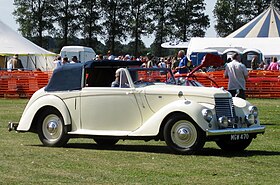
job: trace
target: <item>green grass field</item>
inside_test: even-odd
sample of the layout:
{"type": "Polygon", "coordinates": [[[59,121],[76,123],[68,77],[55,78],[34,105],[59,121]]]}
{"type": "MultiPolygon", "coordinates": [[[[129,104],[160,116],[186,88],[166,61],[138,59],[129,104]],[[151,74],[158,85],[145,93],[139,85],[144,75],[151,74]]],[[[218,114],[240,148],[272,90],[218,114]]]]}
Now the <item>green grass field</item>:
{"type": "Polygon", "coordinates": [[[8,132],[7,125],[9,121],[18,121],[28,100],[24,99],[0,99],[0,184],[117,184],[208,184],[252,184],[256,185],[271,184],[271,185],[280,184],[280,99],[248,99],[255,105],[259,107],[261,124],[266,126],[266,133],[257,137],[247,149],[246,151],[238,153],[228,153],[221,150],[213,142],[207,143],[201,153],[197,155],[173,155],[166,146],[164,142],[124,141],[120,141],[115,147],[109,148],[100,148],[90,139],[71,139],[65,148],[53,148],[43,147],[36,134],[30,133],[24,133],[8,132]]]}

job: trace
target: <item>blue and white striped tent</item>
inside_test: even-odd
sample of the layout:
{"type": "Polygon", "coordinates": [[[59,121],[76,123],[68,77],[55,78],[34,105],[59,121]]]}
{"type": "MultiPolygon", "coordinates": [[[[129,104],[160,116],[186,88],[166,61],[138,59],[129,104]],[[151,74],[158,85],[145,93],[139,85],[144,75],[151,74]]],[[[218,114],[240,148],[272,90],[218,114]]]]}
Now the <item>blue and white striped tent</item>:
{"type": "Polygon", "coordinates": [[[228,34],[227,38],[246,38],[267,37],[280,37],[280,12],[272,5],[270,5],[270,7],[258,16],[251,21],[240,28],[229,35],[228,34]]]}

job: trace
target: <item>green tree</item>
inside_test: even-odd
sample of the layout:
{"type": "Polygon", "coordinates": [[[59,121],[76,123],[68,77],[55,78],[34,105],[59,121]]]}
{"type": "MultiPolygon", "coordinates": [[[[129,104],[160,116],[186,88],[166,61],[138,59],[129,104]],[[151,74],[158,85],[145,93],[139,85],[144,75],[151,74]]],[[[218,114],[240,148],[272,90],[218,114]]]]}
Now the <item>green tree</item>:
{"type": "Polygon", "coordinates": [[[278,8],[279,11],[280,7],[280,1],[278,0],[251,0],[253,1],[252,3],[253,5],[251,15],[252,13],[252,18],[256,17],[257,16],[267,9],[270,5],[272,5],[277,8],[278,8]]]}
{"type": "Polygon", "coordinates": [[[132,54],[136,55],[134,56],[139,56],[139,48],[142,43],[141,42],[141,36],[149,34],[148,33],[148,28],[150,24],[151,20],[150,11],[148,8],[148,1],[146,0],[130,0],[129,11],[129,15],[127,20],[128,22],[128,30],[132,39],[135,41],[130,43],[134,43],[134,50],[132,54]]]}
{"type": "Polygon", "coordinates": [[[215,30],[216,30],[218,35],[222,37],[224,37],[228,35],[233,31],[237,29],[243,25],[247,22],[248,22],[248,13],[252,10],[249,5],[247,0],[217,0],[217,2],[214,8],[213,14],[216,19],[217,23],[215,26],[215,30]]]}
{"type": "Polygon", "coordinates": [[[102,34],[102,28],[100,24],[101,15],[100,17],[101,11],[100,4],[100,0],[82,0],[81,4],[80,5],[80,9],[78,12],[80,18],[79,20],[79,24],[81,28],[81,34],[83,37],[85,42],[83,43],[86,45],[93,48],[96,48],[98,44],[96,41],[97,36],[102,34]]]}
{"type": "MultiPolygon", "coordinates": [[[[147,51],[147,47],[146,49],[145,45],[142,40],[137,41],[139,42],[138,45],[138,55],[133,55],[136,57],[137,57],[141,56],[146,55],[147,51]]],[[[135,41],[131,41],[126,45],[124,47],[124,54],[133,54],[135,51],[135,41]]]]}
{"type": "Polygon", "coordinates": [[[156,56],[163,56],[163,54],[161,44],[169,40],[170,40],[170,36],[172,35],[172,27],[173,25],[170,19],[171,8],[173,3],[172,1],[166,0],[156,0],[154,1],[150,1],[149,6],[151,10],[152,21],[151,24],[150,33],[152,33],[155,35],[155,39],[153,43],[153,51],[156,56]]]}
{"type": "Polygon", "coordinates": [[[174,38],[175,37],[182,41],[187,41],[192,37],[205,36],[205,30],[209,27],[210,23],[209,20],[208,15],[205,15],[205,5],[204,0],[174,0],[171,12],[171,21],[174,25],[173,29],[172,29],[174,38]]]}
{"type": "Polygon", "coordinates": [[[127,37],[128,26],[127,19],[129,15],[128,16],[128,11],[129,5],[126,0],[101,0],[101,6],[102,10],[101,14],[102,16],[102,20],[101,24],[103,28],[104,33],[101,37],[106,41],[106,44],[109,50],[114,54],[115,52],[115,45],[116,41],[123,39],[125,40],[127,37]]]}
{"type": "Polygon", "coordinates": [[[58,37],[64,38],[63,39],[63,40],[60,47],[70,44],[69,39],[75,40],[74,39],[78,34],[81,30],[79,24],[79,15],[80,7],[79,5],[81,1],[79,0],[56,0],[56,21],[58,25],[56,30],[57,30],[58,37]]]}
{"type": "Polygon", "coordinates": [[[20,0],[14,0],[15,9],[13,13],[13,14],[16,18],[16,21],[19,25],[19,30],[23,36],[31,40],[40,46],[43,46],[43,38],[45,33],[47,33],[51,34],[55,31],[53,23],[54,19],[54,11],[55,13],[54,4],[55,4],[54,0],[34,0],[30,1],[20,0]]]}

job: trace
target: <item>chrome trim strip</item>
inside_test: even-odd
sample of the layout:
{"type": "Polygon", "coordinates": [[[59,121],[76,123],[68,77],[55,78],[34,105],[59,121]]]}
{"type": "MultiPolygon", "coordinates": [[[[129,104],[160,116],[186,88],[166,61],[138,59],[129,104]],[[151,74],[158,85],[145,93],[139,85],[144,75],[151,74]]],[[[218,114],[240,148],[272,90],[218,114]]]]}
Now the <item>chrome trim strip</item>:
{"type": "Polygon", "coordinates": [[[251,134],[249,133],[263,134],[265,131],[265,127],[263,126],[258,126],[260,127],[244,128],[238,128],[234,129],[232,128],[216,130],[208,130],[207,128],[206,132],[206,136],[218,136],[223,135],[240,134],[247,134],[245,133],[251,134]]]}

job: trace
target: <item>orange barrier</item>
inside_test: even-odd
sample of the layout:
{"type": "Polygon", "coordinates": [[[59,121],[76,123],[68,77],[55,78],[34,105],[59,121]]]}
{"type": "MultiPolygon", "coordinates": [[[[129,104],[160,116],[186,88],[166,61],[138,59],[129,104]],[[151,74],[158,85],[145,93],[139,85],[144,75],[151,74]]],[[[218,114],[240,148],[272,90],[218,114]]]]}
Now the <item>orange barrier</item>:
{"type": "MultiPolygon", "coordinates": [[[[255,70],[251,70],[253,71],[249,71],[249,77],[246,83],[246,93],[247,97],[254,98],[280,98],[280,71],[255,70]]],[[[219,87],[223,87],[227,90],[228,79],[223,78],[224,71],[213,71],[215,72],[200,73],[201,74],[206,75],[216,82],[219,87]]],[[[205,86],[209,87],[214,86],[211,82],[212,81],[205,79],[207,78],[198,77],[197,80],[202,84],[205,86]]]]}
{"type": "MultiPolygon", "coordinates": [[[[35,71],[0,71],[0,97],[15,98],[30,98],[34,92],[43,87],[46,86],[52,74],[52,71],[47,72],[35,71]]],[[[258,98],[280,98],[280,71],[253,70],[254,71],[249,71],[249,77],[246,84],[246,93],[247,97],[258,98]]],[[[203,85],[209,87],[216,85],[204,76],[206,76],[210,78],[216,82],[219,87],[224,87],[226,90],[227,88],[228,79],[223,78],[224,71],[213,71],[215,72],[199,73],[195,73],[197,77],[196,79],[203,85]]]]}
{"type": "Polygon", "coordinates": [[[31,71],[0,71],[0,97],[11,98],[30,98],[34,92],[43,87],[46,86],[52,74],[52,72],[31,71]]]}

